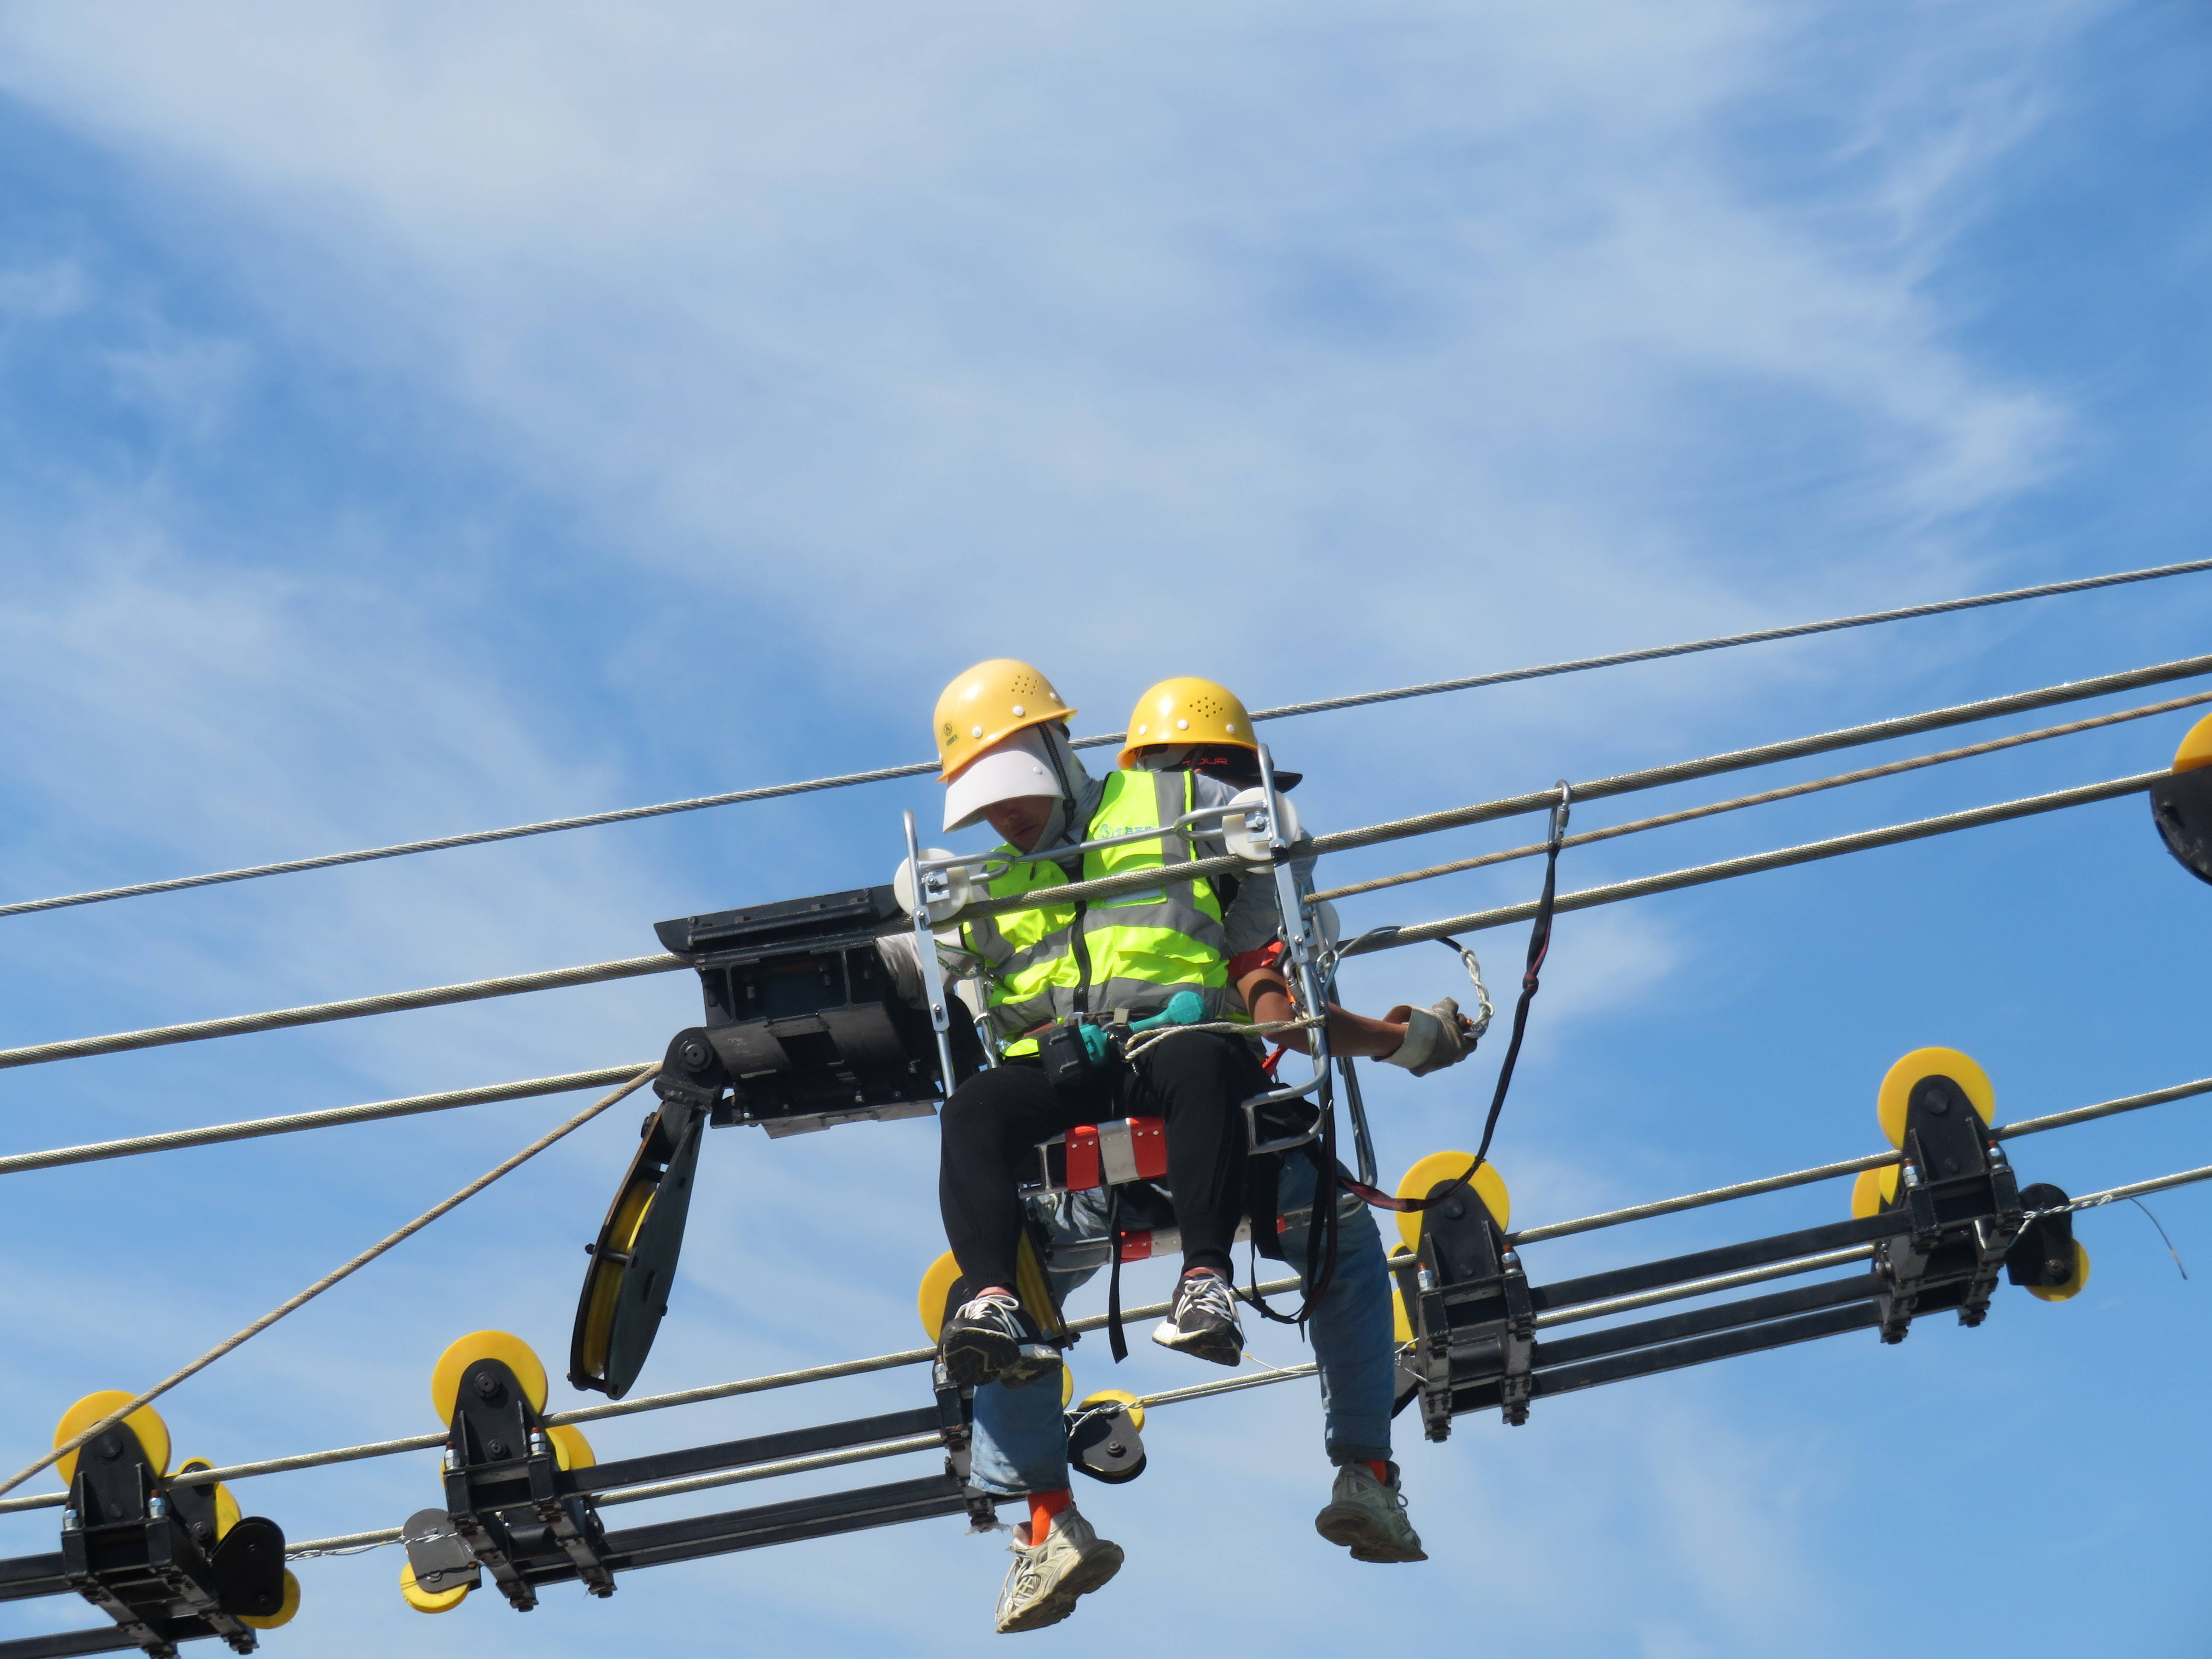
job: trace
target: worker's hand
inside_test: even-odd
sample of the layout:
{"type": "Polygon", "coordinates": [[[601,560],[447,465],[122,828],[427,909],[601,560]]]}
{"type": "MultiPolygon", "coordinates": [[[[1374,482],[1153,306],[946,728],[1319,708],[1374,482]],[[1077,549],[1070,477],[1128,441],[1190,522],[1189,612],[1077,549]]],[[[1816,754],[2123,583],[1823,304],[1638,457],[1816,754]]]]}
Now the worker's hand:
{"type": "Polygon", "coordinates": [[[1386,1062],[1404,1067],[1417,1076],[1425,1076],[1460,1062],[1474,1050],[1471,1024],[1461,1016],[1455,999],[1444,998],[1426,1010],[1401,1004],[1384,1016],[1389,1024],[1407,1025],[1407,1037],[1396,1050],[1383,1057],[1386,1062]]]}

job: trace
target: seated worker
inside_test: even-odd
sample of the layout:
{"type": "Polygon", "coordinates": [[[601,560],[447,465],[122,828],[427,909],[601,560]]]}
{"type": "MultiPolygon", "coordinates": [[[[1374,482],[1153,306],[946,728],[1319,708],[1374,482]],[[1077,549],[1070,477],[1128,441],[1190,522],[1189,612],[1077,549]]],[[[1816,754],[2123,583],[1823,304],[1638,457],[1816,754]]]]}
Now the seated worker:
{"type": "MultiPolygon", "coordinates": [[[[1038,1628],[1066,1617],[1079,1596],[1108,1582],[1123,1557],[1072,1508],[1057,1390],[1029,1383],[1059,1367],[1057,1352],[1030,1320],[1012,1286],[1024,1218],[1018,1172],[1036,1143],[1078,1125],[1137,1113],[1165,1119],[1170,1190],[1185,1268],[1155,1341],[1233,1366],[1243,1353],[1229,1254],[1246,1199],[1244,1099],[1270,1087],[1249,1038],[1208,1030],[1171,1033],[1116,1073],[1056,1088],[1036,1061],[1039,1033],[1060,1021],[1125,1010],[1133,1019],[1158,1012],[1177,991],[1198,990],[1211,1020],[1243,1012],[1229,979],[1231,957],[1252,956],[1251,992],[1287,1014],[1286,988],[1261,952],[1279,927],[1272,882],[1244,882],[1226,903],[1211,882],[1169,878],[1158,888],[1100,902],[1015,913],[963,926],[960,944],[991,971],[986,1006],[1008,1062],[963,1082],[944,1107],[940,1196],[949,1243],[973,1296],[947,1320],[939,1342],[949,1376],[977,1388],[975,1480],[986,1489],[1031,1498],[996,1619],[1000,1632],[1038,1628]]],[[[1070,710],[1035,669],[1004,660],[980,665],[953,682],[939,702],[937,726],[950,830],[985,819],[1005,838],[1012,866],[988,884],[995,897],[1133,869],[1163,869],[1220,851],[1218,837],[1160,836],[1054,861],[1052,848],[1166,824],[1194,807],[1225,804],[1236,787],[1201,769],[1118,770],[1102,781],[1084,773],[1066,734],[1070,710]]],[[[1388,1461],[1394,1370],[1389,1287],[1372,1218],[1359,1206],[1344,1222],[1334,1284],[1314,1310],[1333,1457],[1346,1472],[1316,1526],[1370,1560],[1423,1559],[1388,1461]]],[[[1395,1060],[1425,1073],[1455,1062],[1469,1050],[1455,1006],[1376,1021],[1331,1008],[1329,1036],[1337,1053],[1395,1060]]],[[[1277,1202],[1292,1210],[1311,1204],[1317,1182],[1309,1160],[1285,1158],[1277,1202]]],[[[1071,1206],[1054,1229],[1063,1236],[1103,1236],[1103,1207],[1071,1206]]],[[[1306,1240],[1295,1227],[1281,1243],[1300,1261],[1306,1240]]],[[[1055,1275],[1056,1297],[1089,1274],[1055,1275]]]]}

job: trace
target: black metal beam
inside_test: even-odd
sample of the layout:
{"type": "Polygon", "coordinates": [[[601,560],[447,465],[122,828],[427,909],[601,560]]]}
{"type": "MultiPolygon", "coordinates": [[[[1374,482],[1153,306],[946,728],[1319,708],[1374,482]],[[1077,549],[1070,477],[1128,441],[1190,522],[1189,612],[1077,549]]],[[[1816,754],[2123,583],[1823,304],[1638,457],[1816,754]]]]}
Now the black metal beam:
{"type": "MultiPolygon", "coordinates": [[[[601,1557],[616,1572],[966,1512],[967,1488],[949,1474],[939,1475],[617,1530],[606,1534],[601,1557]]],[[[564,1560],[526,1565],[521,1570],[532,1585],[569,1581],[576,1576],[574,1565],[564,1560]]]]}
{"type": "Polygon", "coordinates": [[[1871,1273],[1742,1299],[1720,1305],[1538,1343],[1533,1362],[1538,1370],[1745,1326],[1792,1315],[1874,1299],[1883,1285],[1871,1273]]]}
{"type": "Polygon", "coordinates": [[[962,1483],[949,1475],[939,1475],[740,1511],[619,1531],[609,1535],[609,1565],[617,1570],[665,1564],[966,1512],[967,1493],[962,1483]]]}
{"type": "Polygon", "coordinates": [[[1845,1306],[1638,1351],[1596,1358],[1535,1373],[1534,1395],[1540,1398],[1873,1327],[1880,1322],[1877,1311],[1871,1304],[1845,1306]]]}
{"type": "Polygon", "coordinates": [[[58,1551],[42,1554],[0,1559],[0,1602],[67,1593],[71,1588],[64,1571],[64,1558],[58,1551]]]}
{"type": "Polygon", "coordinates": [[[1539,1311],[1552,1310],[1753,1267],[1780,1261],[1864,1243],[1909,1231],[1909,1218],[1900,1210],[1797,1231],[1532,1287],[1531,1302],[1539,1311]]]}
{"type": "Polygon", "coordinates": [[[937,1431],[943,1425],[939,1409],[934,1406],[617,1461],[562,1474],[556,1486],[562,1493],[593,1492],[732,1468],[937,1431]]]}
{"type": "MultiPolygon", "coordinates": [[[[137,1650],[137,1644],[118,1626],[60,1632],[0,1642],[0,1659],[71,1659],[72,1656],[137,1650]]],[[[178,1620],[166,1633],[172,1642],[179,1642],[205,1638],[212,1633],[200,1620],[178,1620]]]]}

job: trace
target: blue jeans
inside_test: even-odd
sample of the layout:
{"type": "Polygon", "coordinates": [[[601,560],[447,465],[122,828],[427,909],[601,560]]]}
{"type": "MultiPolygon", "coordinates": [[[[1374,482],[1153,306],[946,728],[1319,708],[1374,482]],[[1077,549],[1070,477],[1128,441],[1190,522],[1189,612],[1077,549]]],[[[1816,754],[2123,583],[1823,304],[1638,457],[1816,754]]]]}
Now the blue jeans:
{"type": "MultiPolygon", "coordinates": [[[[1338,1267],[1330,1286],[1313,1308],[1308,1328],[1319,1368],[1326,1453],[1333,1464],[1389,1458],[1391,1414],[1395,1395],[1395,1349],[1389,1281],[1381,1238],[1371,1211],[1360,1204],[1340,1219],[1338,1267]]],[[[1057,1379],[1050,1376],[1017,1389],[990,1382],[975,1391],[972,1482],[983,1490],[1007,1496],[1054,1491],[1070,1485],[1064,1424],[1057,1379]]],[[[1085,1193],[1066,1196],[1041,1215],[1055,1243],[1105,1237],[1103,1194],[1085,1193]]],[[[1282,1158],[1278,1185],[1278,1206],[1285,1211],[1310,1208],[1317,1173],[1304,1157],[1293,1152],[1282,1158]]],[[[1300,1224],[1279,1235],[1291,1270],[1302,1272],[1308,1243],[1308,1227],[1300,1224]]],[[[1051,1275],[1058,1302],[1099,1270],[1087,1267],[1051,1275]]]]}

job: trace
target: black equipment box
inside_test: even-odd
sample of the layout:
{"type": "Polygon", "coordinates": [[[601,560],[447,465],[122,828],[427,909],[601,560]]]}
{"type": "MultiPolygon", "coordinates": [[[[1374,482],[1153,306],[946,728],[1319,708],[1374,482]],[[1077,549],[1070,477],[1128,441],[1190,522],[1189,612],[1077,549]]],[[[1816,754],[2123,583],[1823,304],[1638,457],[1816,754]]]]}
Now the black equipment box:
{"type": "MultiPolygon", "coordinates": [[[[889,884],[659,922],[655,931],[665,948],[690,962],[700,974],[705,1000],[704,1033],[732,1083],[732,1097],[713,1108],[714,1123],[758,1123],[776,1137],[859,1121],[882,1121],[928,1115],[950,1088],[940,1076],[936,1040],[926,1012],[903,1000],[876,942],[907,920],[889,884]]],[[[957,1080],[982,1065],[981,1042],[962,1009],[956,1008],[951,1037],[957,1080]]]]}

